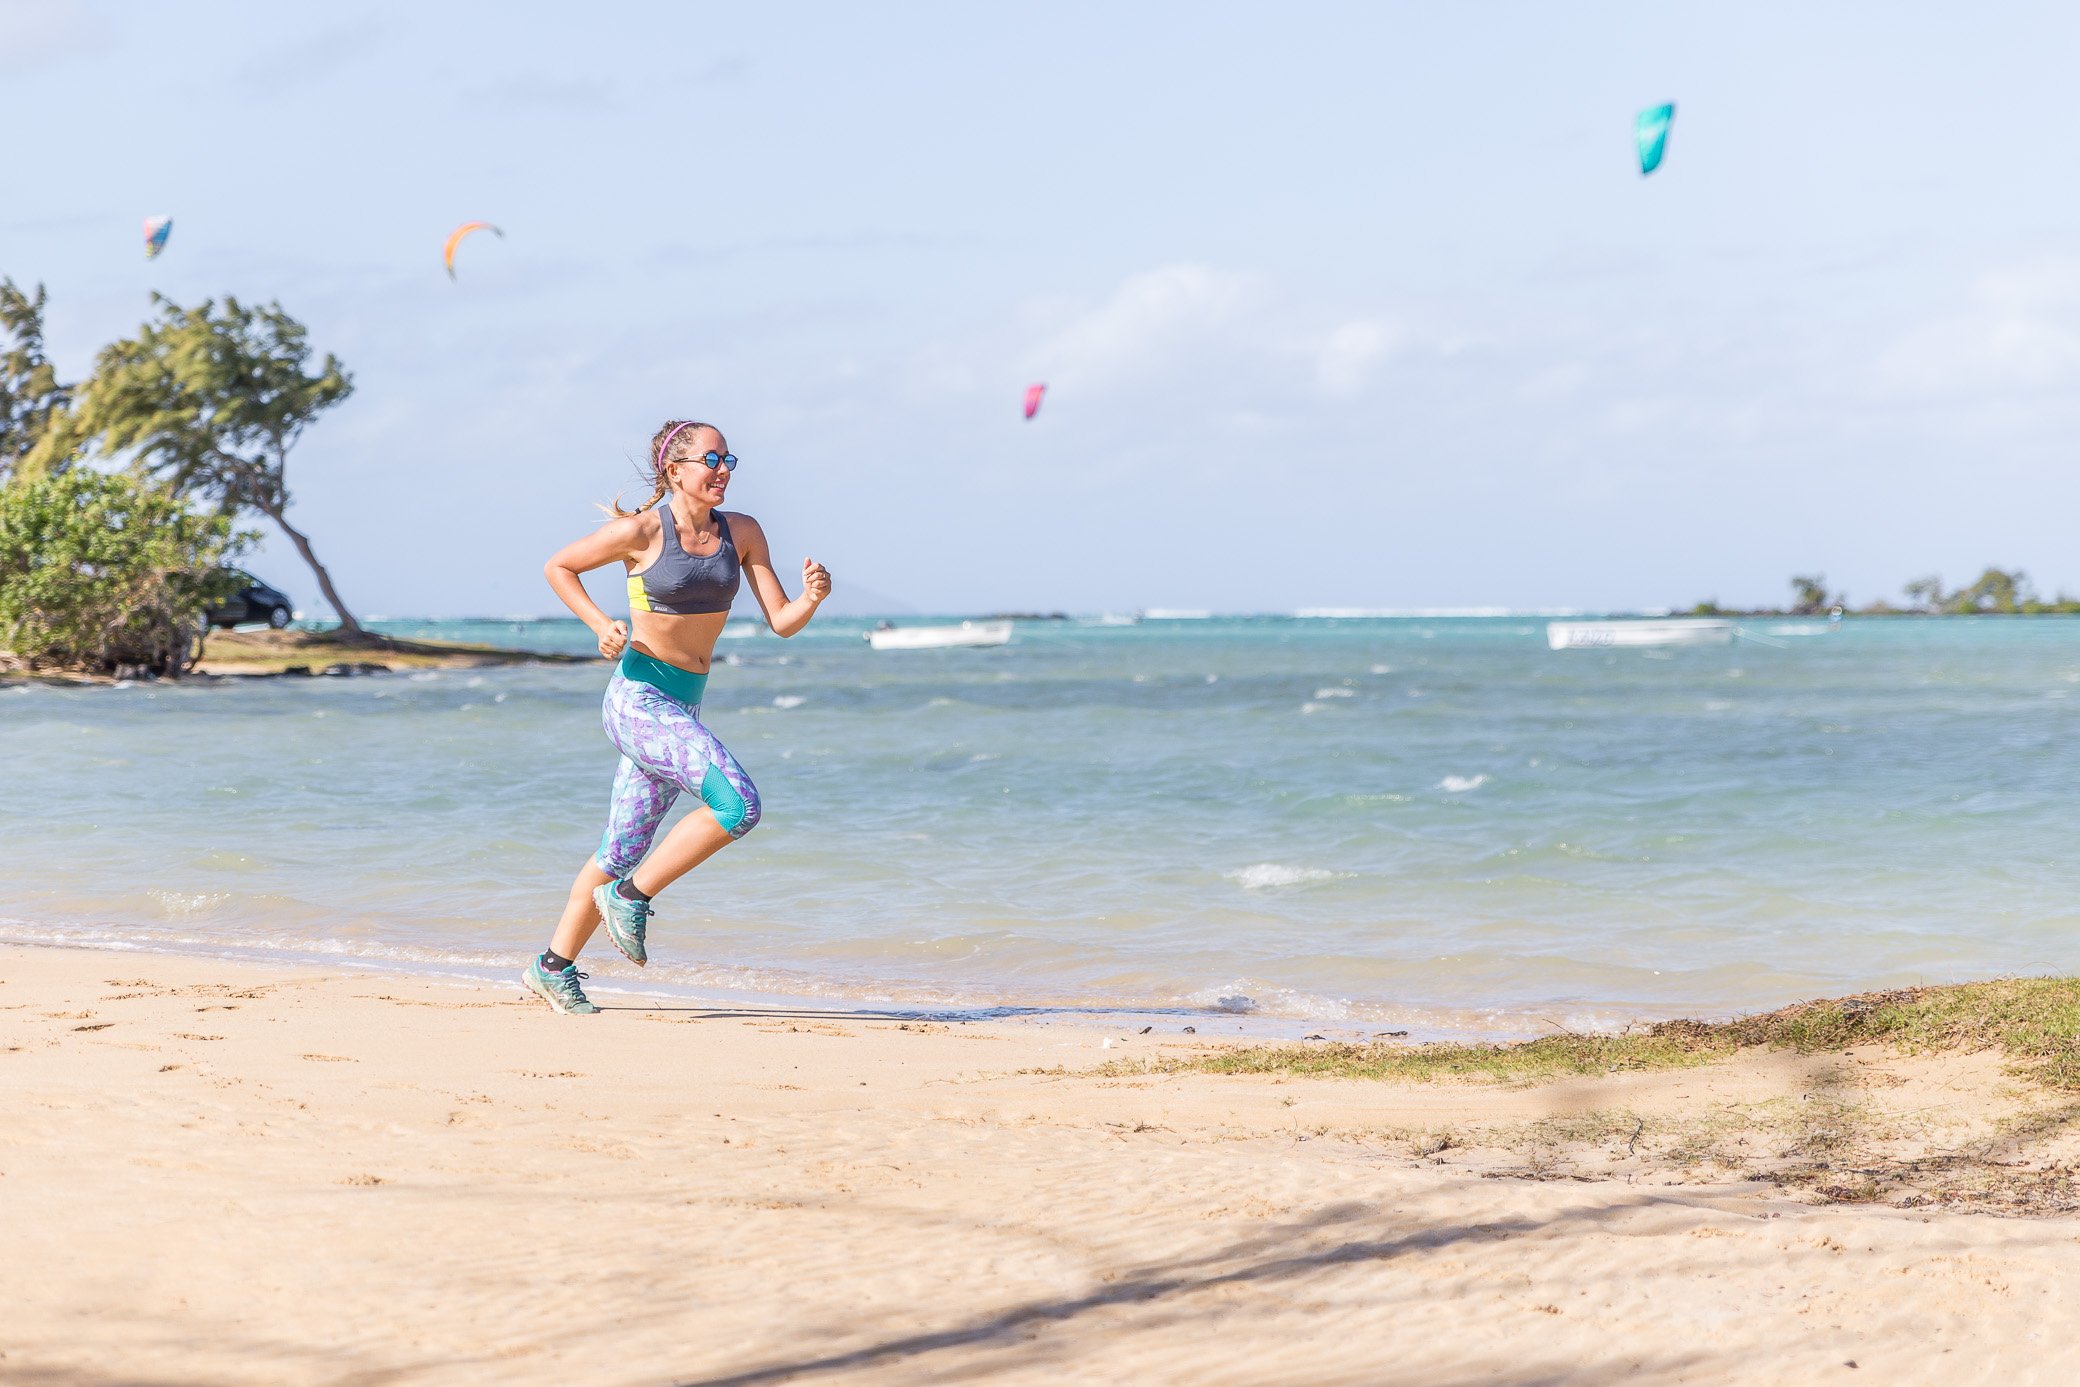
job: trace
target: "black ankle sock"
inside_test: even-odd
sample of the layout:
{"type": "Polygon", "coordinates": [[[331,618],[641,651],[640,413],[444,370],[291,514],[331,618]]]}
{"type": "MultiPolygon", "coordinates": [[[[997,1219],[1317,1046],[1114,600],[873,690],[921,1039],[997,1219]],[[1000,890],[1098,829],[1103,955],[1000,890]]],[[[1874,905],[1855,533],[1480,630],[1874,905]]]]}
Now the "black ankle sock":
{"type": "Polygon", "coordinates": [[[572,964],[573,960],[565,958],[557,954],[551,949],[547,949],[540,956],[538,961],[540,966],[544,971],[553,973],[561,971],[572,964]]]}
{"type": "Polygon", "coordinates": [[[615,890],[622,898],[634,901],[649,902],[653,897],[637,890],[631,877],[622,879],[616,883],[615,890]]]}

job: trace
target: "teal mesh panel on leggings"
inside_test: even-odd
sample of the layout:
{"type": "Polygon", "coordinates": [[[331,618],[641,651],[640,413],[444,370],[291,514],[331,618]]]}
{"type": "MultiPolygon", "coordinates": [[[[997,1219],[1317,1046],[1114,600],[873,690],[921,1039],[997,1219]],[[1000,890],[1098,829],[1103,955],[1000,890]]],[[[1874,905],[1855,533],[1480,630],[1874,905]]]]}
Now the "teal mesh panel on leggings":
{"type": "Polygon", "coordinates": [[[609,821],[596,856],[599,867],[619,878],[631,872],[651,846],[661,822],[680,792],[697,794],[732,838],[741,838],[758,823],[762,810],[755,785],[720,740],[699,720],[699,709],[682,704],[653,685],[625,678],[618,670],[609,684],[603,706],[603,726],[622,756],[613,787],[609,821]]]}

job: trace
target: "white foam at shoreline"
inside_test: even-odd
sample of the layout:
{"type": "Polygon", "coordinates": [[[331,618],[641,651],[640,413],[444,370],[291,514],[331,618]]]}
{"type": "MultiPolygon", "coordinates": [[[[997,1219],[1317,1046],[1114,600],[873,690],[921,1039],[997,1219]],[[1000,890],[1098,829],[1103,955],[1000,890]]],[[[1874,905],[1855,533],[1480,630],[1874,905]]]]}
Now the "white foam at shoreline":
{"type": "Polygon", "coordinates": [[[1342,874],[1331,871],[1296,867],[1273,863],[1262,863],[1228,872],[1223,875],[1247,890],[1253,890],[1312,884],[1335,879],[1342,874]]]}

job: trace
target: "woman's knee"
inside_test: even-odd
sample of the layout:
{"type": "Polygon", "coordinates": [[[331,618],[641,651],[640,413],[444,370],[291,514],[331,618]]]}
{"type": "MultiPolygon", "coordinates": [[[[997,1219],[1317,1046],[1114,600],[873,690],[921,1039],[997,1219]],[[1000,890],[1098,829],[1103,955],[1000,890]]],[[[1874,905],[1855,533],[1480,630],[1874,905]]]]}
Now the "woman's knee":
{"type": "Polygon", "coordinates": [[[761,803],[756,787],[746,777],[735,782],[718,767],[710,765],[704,774],[700,788],[701,798],[714,815],[718,823],[733,839],[742,837],[758,824],[761,814],[761,803]]]}

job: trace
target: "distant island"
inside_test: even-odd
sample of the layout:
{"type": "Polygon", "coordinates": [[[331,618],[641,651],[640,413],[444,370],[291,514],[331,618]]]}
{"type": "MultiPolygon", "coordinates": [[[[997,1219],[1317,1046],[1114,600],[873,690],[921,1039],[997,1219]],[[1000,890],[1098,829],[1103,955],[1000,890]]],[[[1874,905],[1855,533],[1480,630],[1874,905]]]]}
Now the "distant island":
{"type": "Polygon", "coordinates": [[[1857,607],[1846,593],[1828,594],[1825,575],[1795,575],[1790,581],[1794,601],[1782,608],[1743,609],[1724,607],[1711,598],[1692,605],[1690,613],[1697,616],[1822,617],[1838,611],[1863,616],[1926,615],[2080,615],[2080,600],[2063,594],[2047,599],[2036,594],[2025,571],[1988,568],[1970,586],[1946,592],[1939,577],[1929,576],[1904,585],[1904,603],[1896,605],[1881,598],[1857,607]]]}

